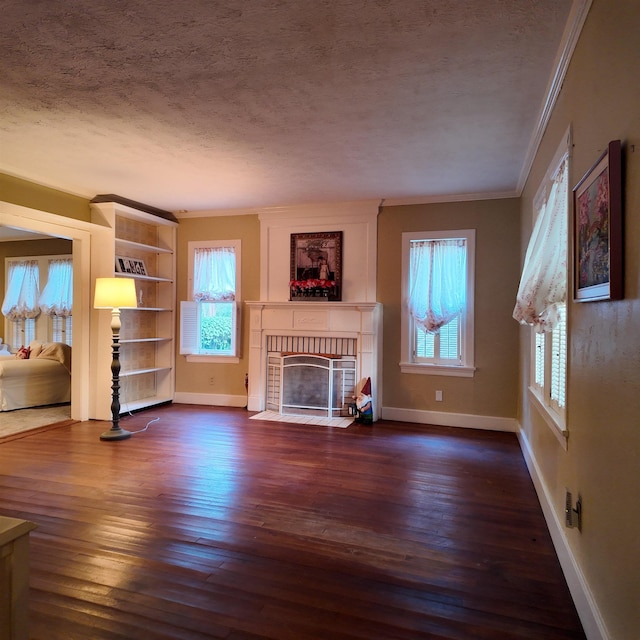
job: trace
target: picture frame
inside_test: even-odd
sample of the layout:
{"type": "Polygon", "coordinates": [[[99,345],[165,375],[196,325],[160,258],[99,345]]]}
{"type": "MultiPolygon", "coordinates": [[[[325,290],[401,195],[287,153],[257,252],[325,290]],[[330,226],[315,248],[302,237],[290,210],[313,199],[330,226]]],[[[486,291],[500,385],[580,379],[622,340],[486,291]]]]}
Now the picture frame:
{"type": "Polygon", "coordinates": [[[341,301],[342,269],[342,230],[331,232],[303,233],[291,233],[290,262],[290,282],[291,300],[322,299],[341,301]]]}
{"type": "Polygon", "coordinates": [[[574,301],[581,302],[623,299],[623,253],[622,168],[622,153],[620,139],[609,142],[607,149],[576,185],[573,190],[574,218],[573,230],[574,270],[574,301]]]}
{"type": "Polygon", "coordinates": [[[115,256],[115,271],[118,273],[124,273],[135,276],[148,276],[146,266],[143,260],[124,256],[115,256]]]}

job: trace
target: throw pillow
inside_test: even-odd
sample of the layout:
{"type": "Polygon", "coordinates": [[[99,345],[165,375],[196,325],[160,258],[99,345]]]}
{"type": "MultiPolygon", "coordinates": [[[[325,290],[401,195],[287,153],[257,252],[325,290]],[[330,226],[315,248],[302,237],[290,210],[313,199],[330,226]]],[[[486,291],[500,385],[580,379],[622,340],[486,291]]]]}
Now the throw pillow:
{"type": "Polygon", "coordinates": [[[30,350],[29,347],[21,346],[16,353],[15,356],[16,359],[28,359],[30,354],[30,350]]]}

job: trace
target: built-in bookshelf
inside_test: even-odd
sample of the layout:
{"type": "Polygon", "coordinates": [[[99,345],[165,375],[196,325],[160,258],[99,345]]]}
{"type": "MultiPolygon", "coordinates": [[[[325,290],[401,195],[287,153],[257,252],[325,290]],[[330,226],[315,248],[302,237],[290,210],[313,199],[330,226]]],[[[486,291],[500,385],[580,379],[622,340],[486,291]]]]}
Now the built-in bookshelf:
{"type": "Polygon", "coordinates": [[[113,246],[110,250],[112,274],[116,277],[129,277],[135,280],[138,305],[136,309],[121,309],[120,352],[120,404],[123,413],[173,400],[175,364],[175,251],[177,222],[115,202],[100,202],[91,204],[94,217],[98,217],[113,228],[113,246]]]}

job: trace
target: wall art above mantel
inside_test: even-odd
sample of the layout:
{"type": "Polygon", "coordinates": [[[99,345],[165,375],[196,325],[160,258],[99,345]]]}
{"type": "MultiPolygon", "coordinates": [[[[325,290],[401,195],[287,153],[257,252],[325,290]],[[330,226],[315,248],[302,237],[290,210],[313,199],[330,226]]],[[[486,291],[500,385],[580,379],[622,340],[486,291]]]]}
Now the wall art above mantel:
{"type": "Polygon", "coordinates": [[[333,232],[303,233],[291,233],[290,300],[315,301],[341,301],[342,267],[342,230],[333,232]]]}

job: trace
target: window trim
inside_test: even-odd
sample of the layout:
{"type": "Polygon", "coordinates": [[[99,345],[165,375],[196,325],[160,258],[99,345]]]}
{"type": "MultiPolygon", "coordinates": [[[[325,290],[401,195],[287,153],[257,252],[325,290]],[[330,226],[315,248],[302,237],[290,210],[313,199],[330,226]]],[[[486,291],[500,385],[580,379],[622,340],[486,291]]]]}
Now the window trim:
{"type": "Polygon", "coordinates": [[[561,426],[560,416],[551,407],[546,405],[543,396],[537,387],[529,386],[528,389],[530,399],[547,425],[562,447],[567,451],[567,443],[569,435],[569,431],[565,427],[561,426]]]}
{"type": "Polygon", "coordinates": [[[455,229],[451,230],[412,232],[402,232],[402,272],[401,359],[399,365],[402,373],[462,377],[474,377],[475,372],[474,337],[475,249],[476,229],[455,229]],[[426,240],[453,239],[464,238],[467,242],[467,307],[461,323],[463,363],[450,364],[419,362],[414,361],[412,337],[415,323],[408,312],[410,248],[412,241],[426,240]]]}
{"type": "MultiPolygon", "coordinates": [[[[234,247],[236,261],[236,290],[235,295],[236,313],[235,353],[227,355],[217,354],[216,355],[208,354],[182,353],[185,357],[187,362],[208,363],[231,363],[236,364],[240,362],[241,352],[241,276],[241,240],[237,239],[230,240],[216,240],[188,241],[188,268],[187,291],[187,300],[193,303],[194,256],[194,249],[209,248],[234,247]]],[[[180,325],[180,331],[182,334],[182,327],[183,315],[181,310],[180,325]]]]}

